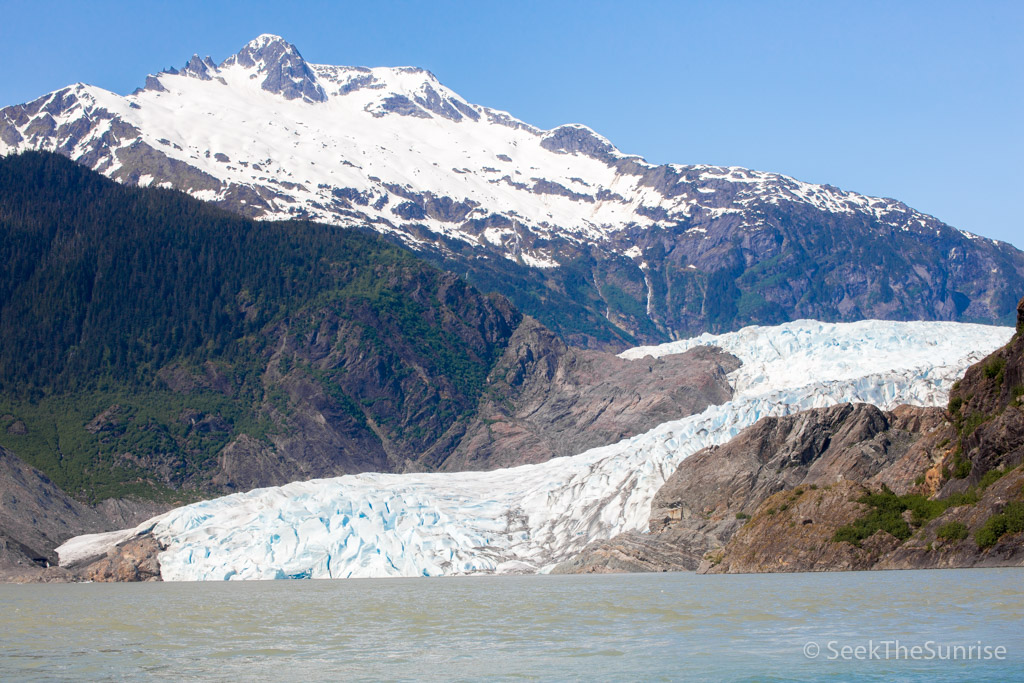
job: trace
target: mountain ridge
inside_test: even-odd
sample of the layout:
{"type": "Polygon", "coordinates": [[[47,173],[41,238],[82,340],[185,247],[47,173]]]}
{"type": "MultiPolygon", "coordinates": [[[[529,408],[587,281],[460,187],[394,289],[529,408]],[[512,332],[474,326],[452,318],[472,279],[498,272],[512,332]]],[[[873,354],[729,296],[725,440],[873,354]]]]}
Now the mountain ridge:
{"type": "Polygon", "coordinates": [[[738,167],[646,163],[579,123],[544,131],[497,110],[471,103],[444,86],[430,72],[413,67],[353,67],[310,64],[285,40],[266,33],[218,65],[194,56],[184,68],[149,76],[145,87],[126,97],[81,84],[0,111],[0,155],[27,149],[52,149],[125,184],[171,186],[251,217],[315,219],[346,226],[367,225],[463,275],[486,291],[498,291],[573,343],[613,348],[802,318],[842,321],[870,318],[1011,322],[1017,293],[1024,285],[1024,254],[1011,246],[962,232],[898,202],[738,167]]]}
{"type": "Polygon", "coordinates": [[[454,273],[442,271],[373,232],[305,222],[255,222],[173,190],[125,187],[53,153],[28,152],[0,160],[0,301],[0,443],[41,470],[68,493],[89,501],[128,495],[175,501],[343,473],[486,469],[511,462],[539,462],[642,432],[662,420],[681,417],[730,397],[725,374],[736,365],[731,355],[706,350],[655,361],[627,361],[602,351],[573,349],[497,294],[483,294],[454,273]],[[630,400],[639,387],[647,388],[648,402],[630,400]]]}

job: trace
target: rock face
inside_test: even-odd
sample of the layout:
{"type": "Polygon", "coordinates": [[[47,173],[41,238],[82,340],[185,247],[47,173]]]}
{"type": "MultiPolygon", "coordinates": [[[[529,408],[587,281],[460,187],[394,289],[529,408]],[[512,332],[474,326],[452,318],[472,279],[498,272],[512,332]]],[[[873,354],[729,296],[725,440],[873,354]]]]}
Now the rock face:
{"type": "Polygon", "coordinates": [[[720,404],[730,399],[733,394],[725,375],[740,366],[736,358],[707,347],[657,359],[624,360],[610,353],[572,348],[534,320],[526,319],[513,336],[503,356],[489,376],[483,403],[452,454],[440,464],[443,470],[486,469],[546,461],[551,458],[576,454],[595,446],[609,444],[643,432],[659,424],[703,411],[707,406],[720,404]]]}
{"type": "Polygon", "coordinates": [[[672,570],[680,565],[713,573],[1011,566],[1024,566],[1024,299],[1018,307],[1018,333],[1008,344],[970,368],[951,392],[949,410],[901,407],[888,414],[866,405],[811,410],[784,418],[764,418],[723,446],[699,452],[683,462],[653,500],[649,535],[626,535],[594,545],[558,569],[575,572],[672,570]]]}
{"type": "Polygon", "coordinates": [[[125,97],[80,83],[0,111],[0,155],[35,150],[55,151],[125,184],[173,187],[250,217],[315,219],[337,225],[371,227],[466,277],[483,291],[495,291],[575,345],[613,349],[802,318],[843,322],[863,319],[1011,321],[1018,292],[1024,287],[1024,254],[1010,245],[968,235],[899,202],[753,170],[695,164],[655,164],[622,152],[595,131],[577,123],[543,131],[505,113],[468,102],[425,70],[407,67],[375,68],[307,64],[296,47],[277,36],[261,35],[219,65],[194,55],[184,68],[148,76],[145,87],[125,97]]]}
{"type": "Polygon", "coordinates": [[[73,576],[64,570],[43,571],[49,567],[55,568],[59,562],[54,549],[69,538],[83,534],[104,532],[131,526],[172,507],[151,502],[112,499],[94,507],[83,504],[69,497],[39,471],[27,465],[6,449],[0,447],[0,580],[68,580],[73,576]]]}
{"type": "Polygon", "coordinates": [[[923,525],[909,539],[903,540],[881,529],[858,545],[834,540],[836,533],[852,521],[870,513],[869,506],[857,501],[876,490],[850,481],[815,489],[803,487],[782,492],[764,501],[748,524],[739,529],[725,547],[707,553],[698,571],[710,573],[741,573],[983,567],[1024,566],[1024,533],[1004,534],[991,548],[979,549],[976,536],[990,518],[1002,512],[1007,502],[1021,499],[1024,473],[1017,468],[986,489],[978,502],[954,507],[923,525]],[[962,525],[962,538],[943,538],[942,529],[951,524],[962,525]]]}
{"type": "MultiPolygon", "coordinates": [[[[873,479],[886,467],[914,455],[913,445],[919,436],[935,431],[943,422],[943,410],[905,407],[889,413],[867,404],[844,405],[815,409],[780,418],[764,418],[721,447],[706,448],[683,461],[652,501],[650,532],[642,543],[652,570],[697,569],[705,555],[724,546],[767,498],[794,487],[873,479]],[[661,564],[661,557],[672,558],[668,564],[661,564]]],[[[631,554],[639,541],[621,536],[588,549],[560,570],[599,571],[617,554],[631,554]]]]}
{"type": "MultiPolygon", "coordinates": [[[[308,102],[325,102],[327,96],[312,70],[294,46],[277,36],[264,34],[249,43],[238,53],[225,60],[221,67],[228,67],[236,64],[251,70],[264,77],[261,83],[261,88],[270,93],[278,94],[288,100],[301,99],[308,102]]],[[[202,65],[206,69],[198,70],[200,80],[210,80],[209,72],[218,70],[212,63],[202,65]]],[[[198,59],[195,55],[189,67],[198,59]]]]}
{"type": "Polygon", "coordinates": [[[76,580],[103,582],[143,582],[160,580],[160,569],[158,555],[162,549],[158,541],[150,535],[143,535],[128,540],[111,550],[106,556],[78,569],[72,570],[76,580]]]}
{"type": "Polygon", "coordinates": [[[0,448],[0,562],[10,568],[17,566],[25,567],[57,565],[58,561],[53,549],[65,540],[77,535],[105,530],[106,522],[98,512],[70,498],[38,471],[24,463],[6,449],[0,448]]]}

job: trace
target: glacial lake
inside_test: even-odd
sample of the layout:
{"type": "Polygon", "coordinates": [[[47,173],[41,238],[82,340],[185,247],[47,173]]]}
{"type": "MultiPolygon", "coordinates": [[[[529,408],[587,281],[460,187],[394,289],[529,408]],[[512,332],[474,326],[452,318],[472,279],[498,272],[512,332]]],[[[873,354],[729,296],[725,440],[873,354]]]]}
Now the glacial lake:
{"type": "Polygon", "coordinates": [[[1024,569],[992,569],[775,575],[700,576],[688,573],[590,576],[520,576],[229,583],[0,585],[0,680],[121,680],[125,679],[249,681],[362,680],[794,680],[1024,680],[1024,569]]]}

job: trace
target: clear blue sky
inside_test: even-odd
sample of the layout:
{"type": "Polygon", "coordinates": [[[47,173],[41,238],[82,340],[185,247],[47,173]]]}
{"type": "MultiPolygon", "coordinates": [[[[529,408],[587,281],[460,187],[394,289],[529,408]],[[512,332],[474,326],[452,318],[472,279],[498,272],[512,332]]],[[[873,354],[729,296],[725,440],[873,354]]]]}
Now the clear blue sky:
{"type": "Polygon", "coordinates": [[[194,51],[220,61],[260,33],[277,33],[294,43],[309,61],[336,65],[421,65],[470,101],[502,109],[543,129],[570,122],[583,122],[612,140],[624,152],[640,154],[651,161],[745,166],[870,194],[898,198],[955,226],[1024,247],[1024,226],[1019,205],[1024,192],[1024,2],[794,2],[640,2],[503,2],[389,1],[331,2],[31,2],[0,0],[0,106],[24,102],[78,80],[125,94],[143,83],[145,74],[184,64],[194,51]]]}

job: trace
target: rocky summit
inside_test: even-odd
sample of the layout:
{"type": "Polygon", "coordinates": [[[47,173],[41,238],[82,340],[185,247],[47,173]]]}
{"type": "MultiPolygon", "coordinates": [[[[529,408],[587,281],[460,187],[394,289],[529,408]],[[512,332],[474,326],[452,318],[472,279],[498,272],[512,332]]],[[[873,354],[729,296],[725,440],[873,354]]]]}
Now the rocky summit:
{"type": "Polygon", "coordinates": [[[648,163],[579,123],[542,130],[501,111],[468,102],[427,71],[412,67],[333,66],[307,62],[296,47],[277,36],[263,34],[220,63],[195,55],[181,68],[150,75],[138,91],[124,97],[92,85],[76,84],[0,111],[0,155],[30,150],[53,150],[124,184],[176,188],[241,214],[262,219],[308,218],[344,226],[369,226],[462,274],[484,291],[496,291],[574,344],[614,348],[803,318],[836,321],[868,319],[1011,322],[1017,295],[1024,287],[1024,254],[1008,244],[977,237],[891,199],[873,197],[776,174],[734,167],[648,163]]]}

